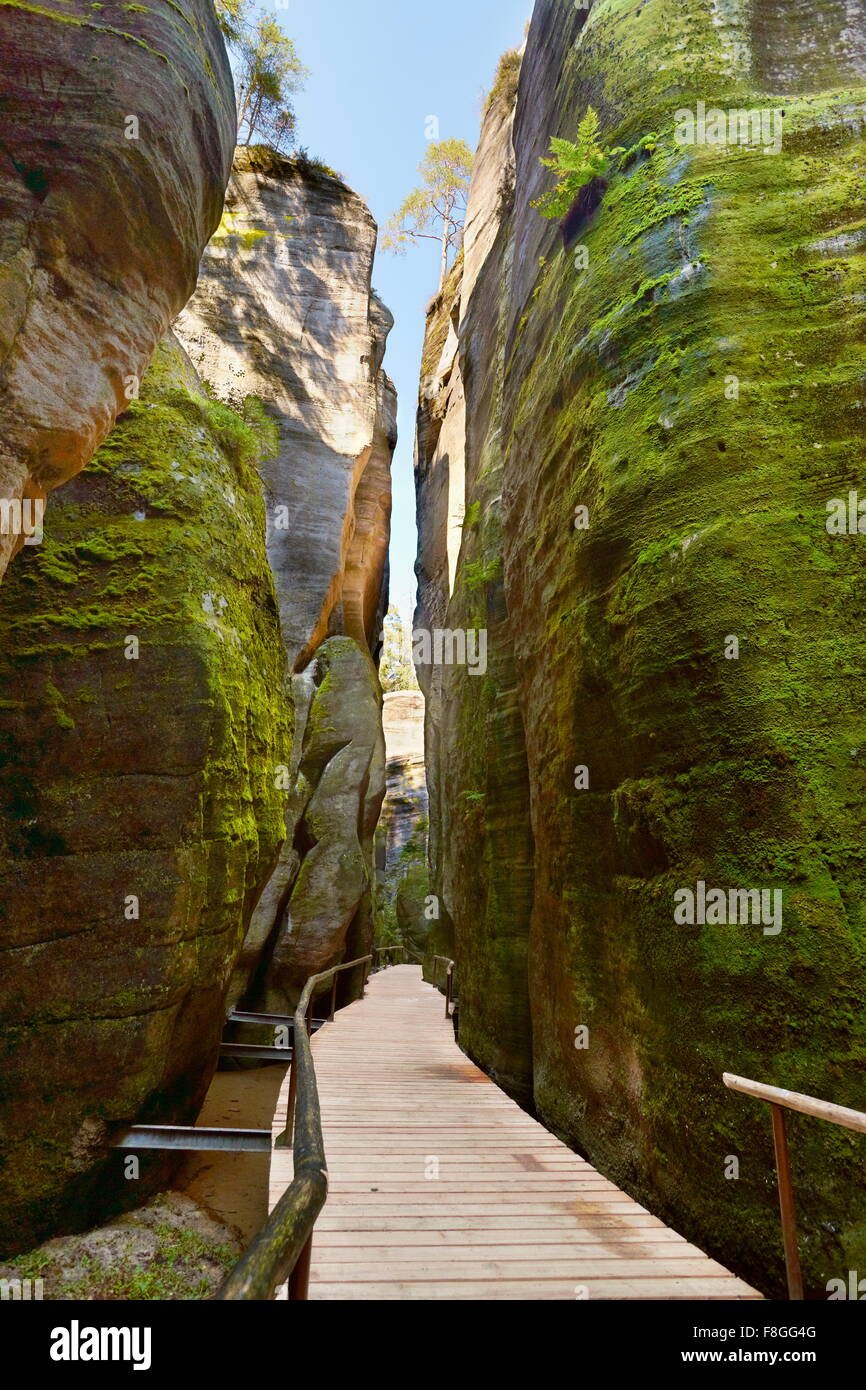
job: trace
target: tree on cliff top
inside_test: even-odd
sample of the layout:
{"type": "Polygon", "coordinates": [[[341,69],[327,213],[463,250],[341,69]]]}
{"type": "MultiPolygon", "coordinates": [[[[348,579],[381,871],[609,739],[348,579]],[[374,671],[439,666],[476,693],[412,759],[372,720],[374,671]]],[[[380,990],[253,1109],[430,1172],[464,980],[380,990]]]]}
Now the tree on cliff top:
{"type": "Polygon", "coordinates": [[[264,16],[250,20],[251,0],[215,0],[220,27],[234,55],[238,105],[238,143],[254,144],[257,136],[279,152],[290,148],[294,142],[296,123],[290,96],[302,86],[308,71],[301,62],[294,44],[274,19],[264,16]]]}
{"type": "Polygon", "coordinates": [[[440,281],[440,289],[447,275],[449,251],[458,251],[462,243],[466,204],[474,155],[463,140],[449,139],[431,144],[419,168],[423,183],[410,193],[385,227],[382,243],[383,249],[402,254],[408,244],[416,244],[419,239],[432,239],[440,242],[442,251],[440,281]]]}
{"type": "Polygon", "coordinates": [[[250,0],[215,0],[215,6],[218,22],[223,35],[228,43],[236,43],[240,41],[242,25],[246,11],[249,9],[250,0]]]}

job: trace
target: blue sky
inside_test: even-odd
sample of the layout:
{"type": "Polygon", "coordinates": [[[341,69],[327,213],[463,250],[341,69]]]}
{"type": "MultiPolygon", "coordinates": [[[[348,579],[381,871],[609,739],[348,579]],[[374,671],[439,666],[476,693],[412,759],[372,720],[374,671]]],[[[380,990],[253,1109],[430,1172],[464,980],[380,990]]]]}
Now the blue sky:
{"type": "MultiPolygon", "coordinates": [[[[417,167],[425,152],[425,121],[430,114],[439,117],[441,138],[462,138],[474,149],[477,142],[483,94],[491,85],[500,54],[522,42],[525,22],[531,15],[532,0],[293,0],[279,7],[275,0],[258,8],[273,15],[295,43],[312,76],[295,100],[299,144],[337,170],[367,202],[381,228],[417,182],[417,167]]],[[[412,459],[418,378],[426,305],[437,288],[439,251],[432,241],[410,249],[405,258],[379,253],[372,282],[396,318],[384,363],[399,392],[399,441],[393,467],[394,503],[391,552],[392,599],[409,618],[414,601],[415,528],[412,459]]]]}

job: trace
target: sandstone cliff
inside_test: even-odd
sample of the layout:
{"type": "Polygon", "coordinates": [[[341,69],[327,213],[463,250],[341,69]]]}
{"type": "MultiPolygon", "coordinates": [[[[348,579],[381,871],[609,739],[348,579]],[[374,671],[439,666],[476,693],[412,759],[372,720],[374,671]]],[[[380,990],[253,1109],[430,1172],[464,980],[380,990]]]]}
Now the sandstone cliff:
{"type": "MultiPolygon", "coordinates": [[[[210,0],[156,0],[153,5],[9,4],[0,4],[0,41],[13,58],[0,113],[0,318],[1,502],[38,497],[65,481],[38,542],[18,557],[0,592],[0,739],[5,774],[0,809],[0,1010],[2,1014],[0,1250],[12,1251],[140,1202],[169,1176],[170,1159],[149,1156],[131,1181],[108,1146],[115,1127],[128,1122],[193,1122],[215,1066],[227,1005],[242,999],[284,1011],[310,972],[372,946],[372,844],[386,779],[376,654],[384,605],[396,399],[381,365],[392,318],[370,287],[376,227],[363,201],[323,167],[259,149],[240,151],[223,219],[201,265],[201,289],[178,326],[206,381],[167,328],[192,291],[204,243],[219,221],[235,128],[230,74],[210,0]]],[[[22,539],[8,528],[0,540],[0,571],[22,539]]]]}
{"type": "Polygon", "coordinates": [[[426,948],[431,922],[426,910],[428,906],[427,841],[428,809],[424,751],[425,703],[423,695],[416,690],[386,692],[383,702],[383,725],[386,755],[386,791],[376,836],[376,863],[378,872],[379,944],[396,944],[395,935],[407,948],[410,958],[421,959],[426,948]]]}
{"type": "Polygon", "coordinates": [[[416,453],[419,535],[417,628],[428,631],[447,627],[488,632],[488,671],[471,676],[466,667],[432,664],[417,669],[427,701],[426,752],[430,813],[430,859],[440,915],[431,925],[428,955],[445,954],[458,960],[461,1042],[474,1058],[525,1104],[532,1098],[532,1049],[527,977],[527,947],[532,888],[531,834],[528,815],[529,787],[513,657],[513,641],[502,576],[502,368],[510,249],[503,219],[514,183],[511,144],[513,101],[506,92],[492,102],[484,122],[468,204],[463,252],[428,313],[416,453]]]}
{"type": "MultiPolygon", "coordinates": [[[[834,3],[608,0],[584,11],[562,0],[537,0],[513,116],[495,101],[486,118],[470,207],[464,262],[431,309],[419,412],[419,625],[487,626],[490,664],[483,680],[456,666],[418,672],[440,727],[427,733],[434,885],[443,903],[442,935],[458,958],[461,1038],[469,1052],[616,1181],[763,1289],[778,1293],[782,1279],[769,1124],[762,1108],[723,1090],[726,1069],[857,1107],[864,1052],[863,796],[862,629],[854,620],[864,569],[857,538],[827,534],[826,502],[857,486],[862,463],[863,156],[866,125],[866,24],[860,7],[834,3]],[[587,258],[563,252],[558,229],[529,206],[552,180],[539,161],[554,134],[572,139],[589,103],[599,110],[605,144],[622,147],[601,206],[577,234],[587,258]],[[753,925],[677,925],[673,894],[702,880],[712,887],[781,889],[784,927],[774,936],[753,925]],[[781,111],[785,122],[782,152],[675,142],[675,112],[698,105],[781,111]],[[740,1179],[725,1177],[728,1155],[740,1157],[740,1179]],[[454,566],[454,516],[465,515],[454,566]],[[739,660],[725,659],[729,636],[739,638],[739,660]],[[589,529],[575,528],[579,506],[588,507],[589,529]]],[[[804,1120],[794,1136],[804,1266],[813,1289],[866,1259],[866,1213],[854,1145],[844,1132],[804,1120]]]]}
{"type": "Polygon", "coordinates": [[[296,707],[297,735],[287,779],[287,826],[283,856],[254,918],[231,995],[273,1009],[284,1009],[308,976],[347,955],[365,954],[372,943],[372,841],[385,786],[380,690],[374,664],[384,610],[391,501],[390,462],[396,438],[396,396],[381,366],[392,318],[370,287],[377,228],[364,202],[323,166],[253,147],[237,151],[222,224],[204,256],[197,291],[177,322],[177,331],[199,371],[229,404],[252,391],[263,399],[281,434],[277,453],[262,469],[267,504],[268,555],[274,576],[296,707]]]}
{"type": "MultiPolygon", "coordinates": [[[[234,106],[231,76],[211,0],[151,0],[147,6],[83,0],[48,0],[37,6],[6,0],[0,7],[0,49],[5,57],[0,117],[0,500],[43,499],[86,464],[134,393],[156,343],[192,291],[202,247],[218,222],[234,139],[234,106]]],[[[14,513],[0,520],[0,576],[23,538],[14,513]]]]}
{"type": "Polygon", "coordinates": [[[0,742],[4,771],[0,818],[0,1012],[4,1019],[0,1103],[5,1138],[0,1176],[0,1249],[20,1249],[44,1234],[84,1227],[108,1207],[139,1202],[163,1177],[159,1159],[143,1161],[140,1180],[124,1182],[121,1158],[108,1156],[109,1133],[122,1121],[193,1122],[215,1066],[230,971],[284,835],[284,796],[276,772],[291,754],[291,728],[277,607],[264,544],[264,507],[254,463],[271,428],[248,401],[246,422],[205,395],[181,349],[170,337],[159,348],[141,389],[87,469],[57,495],[43,542],[20,555],[0,591],[0,742]]]}

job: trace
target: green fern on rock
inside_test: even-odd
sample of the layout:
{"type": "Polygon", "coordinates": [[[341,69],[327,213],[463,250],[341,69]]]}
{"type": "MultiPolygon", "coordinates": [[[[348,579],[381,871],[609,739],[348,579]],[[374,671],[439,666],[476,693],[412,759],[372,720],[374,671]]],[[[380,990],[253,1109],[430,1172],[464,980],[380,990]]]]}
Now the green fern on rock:
{"type": "Polygon", "coordinates": [[[599,142],[599,124],[597,112],[590,105],[578,128],[577,143],[558,137],[551,138],[550,157],[542,157],[540,163],[555,171],[559,180],[555,188],[549,190],[531,203],[545,218],[556,219],[564,217],[583,188],[595,178],[605,176],[612,158],[624,152],[620,146],[607,151],[599,142]]]}

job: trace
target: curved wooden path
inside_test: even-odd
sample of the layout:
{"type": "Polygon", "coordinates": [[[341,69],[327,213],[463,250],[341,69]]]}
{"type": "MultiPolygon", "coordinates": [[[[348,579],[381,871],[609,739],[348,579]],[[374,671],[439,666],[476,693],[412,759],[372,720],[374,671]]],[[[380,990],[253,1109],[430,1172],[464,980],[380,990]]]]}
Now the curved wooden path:
{"type": "MultiPolygon", "coordinates": [[[[440,993],[422,981],[419,967],[397,966],[370,977],[366,997],[350,1005],[314,1035],[313,1044],[330,1181],[328,1201],[314,1231],[310,1298],[336,1300],[471,1299],[747,1299],[761,1296],[636,1203],[519,1108],[457,1048],[440,993]]],[[[291,1154],[276,1149],[272,1155],[270,1205],[276,1202],[291,1178],[291,1154]]],[[[287,1083],[275,1119],[275,1133],[283,1127],[287,1083]]]]}

